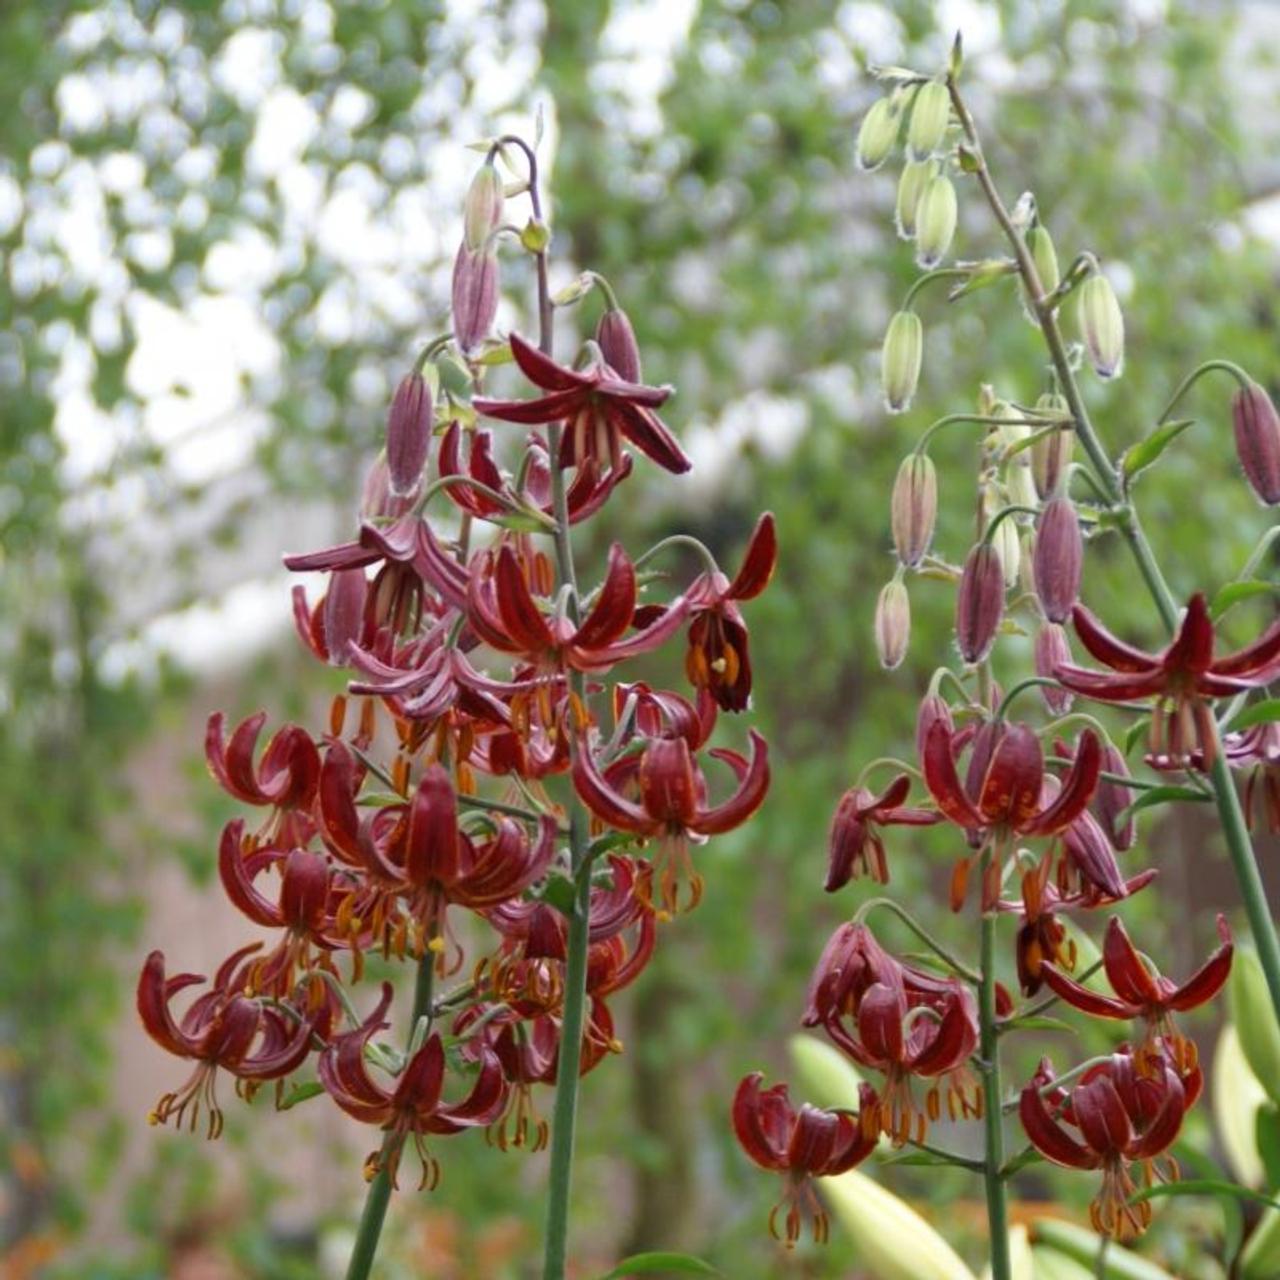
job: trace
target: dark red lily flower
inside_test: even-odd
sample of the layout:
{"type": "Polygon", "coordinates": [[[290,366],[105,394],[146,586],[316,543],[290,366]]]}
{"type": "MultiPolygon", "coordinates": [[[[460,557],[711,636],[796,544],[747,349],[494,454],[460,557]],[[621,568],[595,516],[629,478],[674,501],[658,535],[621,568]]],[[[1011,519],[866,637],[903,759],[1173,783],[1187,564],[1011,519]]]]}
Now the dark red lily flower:
{"type": "Polygon", "coordinates": [[[1243,807],[1251,830],[1265,830],[1272,833],[1280,832],[1280,722],[1271,721],[1250,727],[1240,732],[1228,733],[1224,739],[1224,755],[1233,769],[1250,771],[1244,787],[1243,807]]]}
{"type": "Polygon", "coordinates": [[[1144,652],[1115,637],[1084,605],[1076,605],[1072,614],[1077,636],[1092,656],[1112,670],[1104,673],[1064,663],[1055,673],[1062,684],[1080,695],[1108,703],[1124,703],[1156,698],[1151,728],[1151,764],[1157,768],[1185,768],[1198,744],[1206,768],[1211,767],[1216,739],[1209,703],[1215,699],[1266,685],[1280,673],[1280,619],[1276,620],[1252,645],[1215,660],[1213,626],[1204,594],[1196,593],[1189,602],[1177,634],[1168,647],[1158,654],[1144,652]]]}
{"type": "Polygon", "coordinates": [[[749,703],[752,681],[747,628],[737,603],[755,598],[767,587],[777,562],[776,524],[771,513],[761,515],[752,533],[739,571],[731,583],[722,572],[701,574],[687,591],[692,619],[685,665],[687,677],[695,689],[708,689],[721,709],[733,712],[745,710],[749,703]]]}
{"type": "Polygon", "coordinates": [[[908,774],[899,774],[879,796],[864,787],[854,787],[846,791],[838,804],[829,832],[829,858],[825,889],[833,893],[864,871],[873,881],[882,884],[888,883],[889,874],[883,841],[879,833],[882,827],[896,825],[919,826],[931,825],[942,820],[942,815],[935,811],[903,806],[911,787],[908,774]]]}
{"type": "Polygon", "coordinates": [[[768,748],[762,736],[752,729],[750,764],[737,752],[715,749],[709,755],[728,764],[739,780],[737,790],[727,801],[713,807],[706,804],[706,781],[684,737],[650,739],[640,754],[622,759],[601,773],[585,739],[574,754],[572,774],[576,791],[589,810],[608,826],[659,841],[652,867],[659,878],[663,909],[673,915],[678,909],[679,885],[684,880],[690,887],[690,910],[701,897],[701,877],[693,870],[689,857],[689,842],[734,829],[751,816],[762,803],[769,784],[768,748]],[[632,800],[619,789],[633,782],[639,799],[632,800]]]}
{"type": "Polygon", "coordinates": [[[422,1164],[421,1187],[433,1188],[438,1183],[440,1167],[425,1145],[428,1135],[451,1135],[470,1127],[486,1127],[501,1114],[506,1104],[506,1084],[500,1062],[491,1050],[481,1047],[478,1074],[466,1099],[451,1105],[441,1100],[446,1060],[440,1035],[433,1032],[407,1062],[396,1080],[394,1089],[387,1090],[369,1075],[364,1051],[374,1035],[389,1024],[384,1019],[392,998],[391,984],[384,984],[380,1002],[360,1028],[335,1038],[322,1053],[317,1064],[320,1081],[340,1108],[361,1122],[378,1125],[391,1136],[389,1144],[370,1154],[365,1163],[366,1177],[372,1179],[384,1163],[394,1186],[404,1141],[411,1136],[422,1164]]]}
{"type": "Polygon", "coordinates": [[[270,837],[282,842],[305,844],[311,833],[307,815],[315,800],[320,770],[320,755],[310,735],[298,725],[286,724],[273,735],[260,759],[255,762],[258,740],[266,720],[266,712],[259,712],[240,723],[227,741],[224,736],[224,716],[219,711],[208,718],[205,739],[206,761],[213,776],[232,797],[249,805],[272,808],[275,812],[258,838],[270,837]]]}
{"type": "Polygon", "coordinates": [[[531,401],[513,401],[476,397],[472,403],[478,413],[505,421],[526,424],[564,422],[565,429],[559,463],[563,468],[592,461],[599,467],[617,469],[623,465],[622,443],[624,438],[661,467],[673,473],[684,473],[692,465],[655,411],[668,399],[671,389],[651,387],[624,381],[602,360],[582,372],[563,367],[515,334],[509,339],[515,360],[527,378],[549,394],[531,401]]]}
{"type": "Polygon", "coordinates": [[[1150,1186],[1154,1176],[1164,1182],[1178,1175],[1172,1159],[1162,1169],[1156,1161],[1177,1139],[1185,1114],[1199,1094],[1202,1083],[1198,1068],[1180,1076],[1171,1062],[1161,1057],[1154,1072],[1141,1070],[1132,1053],[1123,1046],[1110,1059],[1089,1069],[1068,1092],[1052,1089],[1053,1077],[1047,1063],[1021,1094],[1019,1114],[1031,1144],[1050,1161],[1072,1169],[1103,1169],[1103,1182],[1090,1214],[1094,1230],[1121,1240],[1142,1233],[1152,1220],[1150,1202],[1130,1203],[1138,1188],[1129,1170],[1134,1163],[1141,1164],[1143,1186],[1150,1186]],[[1056,1094],[1052,1111],[1044,1093],[1056,1094]]]}
{"type": "Polygon", "coordinates": [[[785,1242],[791,1248],[800,1237],[803,1213],[811,1214],[815,1242],[824,1243],[828,1237],[828,1219],[812,1185],[812,1178],[838,1175],[856,1166],[874,1150],[878,1140],[878,1124],[868,1120],[876,1114],[878,1101],[874,1089],[865,1083],[860,1086],[860,1111],[822,1110],[805,1103],[797,1110],[792,1106],[785,1082],[762,1091],[762,1073],[745,1076],[738,1087],[732,1105],[732,1119],[737,1139],[748,1156],[760,1167],[787,1175],[785,1196],[770,1212],[769,1229],[775,1239],[781,1238],[775,1225],[779,1210],[786,1204],[785,1242]]]}
{"type": "Polygon", "coordinates": [[[619,543],[611,546],[607,573],[591,609],[577,626],[565,615],[546,616],[530,588],[524,567],[510,543],[504,543],[496,553],[486,552],[472,571],[468,593],[468,612],[473,629],[483,641],[499,651],[518,654],[541,672],[556,674],[568,668],[589,673],[606,671],[618,662],[652,651],[678,630],[689,610],[688,598],[681,598],[652,623],[627,638],[636,610],[637,590],[635,569],[619,543]]]}
{"type": "Polygon", "coordinates": [[[1224,916],[1218,915],[1217,926],[1221,944],[1200,969],[1180,985],[1163,976],[1147,964],[1132,943],[1119,917],[1111,918],[1103,947],[1104,969],[1115,996],[1109,997],[1092,991],[1063,974],[1052,964],[1043,965],[1044,982],[1063,1000],[1091,1016],[1121,1020],[1142,1018],[1147,1026],[1145,1040],[1136,1055],[1139,1066],[1144,1069],[1167,1055],[1183,1073],[1195,1066],[1197,1055],[1195,1043],[1180,1033],[1171,1015],[1195,1008],[1214,998],[1228,979],[1233,957],[1233,939],[1224,916]]]}
{"type": "Polygon", "coordinates": [[[216,1078],[219,1067],[237,1077],[237,1090],[248,1094],[262,1081],[282,1078],[300,1066],[310,1049],[316,1019],[308,1017],[290,1020],[283,1012],[243,994],[246,958],[261,946],[253,944],[230,955],[217,972],[209,990],[195,1000],[178,1022],[169,1008],[176,993],[205,981],[201,975],[182,974],[167,978],[163,953],[153,950],[146,959],[137,987],[137,1008],[144,1027],[155,1042],[174,1055],[196,1061],[196,1067],[183,1086],[160,1097],[149,1118],[152,1124],[164,1124],[173,1116],[179,1128],[187,1120],[194,1131],[202,1105],[207,1112],[207,1134],[211,1140],[222,1133],[223,1115],[216,1096],[216,1078]]]}

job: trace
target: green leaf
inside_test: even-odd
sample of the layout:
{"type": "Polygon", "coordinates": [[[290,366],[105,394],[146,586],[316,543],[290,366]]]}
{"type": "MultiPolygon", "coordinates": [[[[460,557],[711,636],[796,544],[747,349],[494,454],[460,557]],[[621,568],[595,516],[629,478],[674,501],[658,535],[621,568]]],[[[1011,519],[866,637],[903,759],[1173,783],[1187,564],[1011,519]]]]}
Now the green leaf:
{"type": "Polygon", "coordinates": [[[290,1091],[278,1105],[277,1110],[284,1111],[290,1110],[295,1106],[325,1092],[323,1085],[315,1081],[293,1085],[290,1091]]]}
{"type": "Polygon", "coordinates": [[[1149,1199],[1182,1196],[1218,1195],[1263,1204],[1280,1210],[1280,1202],[1270,1196],[1225,1180],[1215,1179],[1192,1179],[1175,1183],[1154,1185],[1140,1190],[1130,1197],[1130,1203],[1138,1203],[1149,1199]]]}
{"type": "Polygon", "coordinates": [[[1170,444],[1193,423],[1193,418],[1166,423],[1158,427],[1149,435],[1128,449],[1122,457],[1121,467],[1124,478],[1130,480],[1155,463],[1170,444]]]}
{"type": "Polygon", "coordinates": [[[673,1274],[720,1275],[722,1274],[705,1261],[693,1256],[681,1253],[660,1251],[637,1254],[625,1259],[609,1272],[601,1276],[598,1280],[625,1280],[629,1277],[642,1274],[673,1274]]]}
{"type": "Polygon", "coordinates": [[[1266,699],[1252,704],[1245,708],[1232,720],[1228,731],[1238,731],[1256,725],[1280,720],[1280,699],[1266,699]]]}
{"type": "Polygon", "coordinates": [[[1237,604],[1260,595],[1273,594],[1280,590],[1280,585],[1256,579],[1247,579],[1226,584],[1215,596],[1210,609],[1212,619],[1216,622],[1227,612],[1237,604]]]}
{"type": "Polygon", "coordinates": [[[1168,785],[1155,787],[1143,792],[1137,799],[1122,812],[1118,819],[1121,824],[1144,809],[1165,803],[1182,802],[1207,803],[1213,798],[1194,788],[1168,785]]]}
{"type": "Polygon", "coordinates": [[[1025,1018],[1012,1018],[1004,1025],[1010,1028],[1016,1028],[1020,1030],[1043,1030],[1069,1033],[1074,1035],[1078,1034],[1078,1030],[1066,1021],[1047,1015],[1033,1015],[1025,1018]]]}
{"type": "MultiPolygon", "coordinates": [[[[1224,1246],[1222,1255],[1229,1260],[1239,1254],[1244,1234],[1244,1219],[1242,1205],[1233,1197],[1224,1196],[1219,1198],[1223,1219],[1224,1246]]],[[[1186,1142],[1179,1142],[1173,1150],[1183,1169],[1189,1170],[1208,1180],[1220,1180],[1222,1171],[1210,1156],[1196,1149],[1186,1142]]]]}
{"type": "Polygon", "coordinates": [[[572,881],[565,877],[556,875],[549,878],[541,895],[541,899],[554,907],[566,916],[572,915],[574,905],[575,891],[572,881]]]}
{"type": "Polygon", "coordinates": [[[1149,731],[1150,721],[1150,715],[1144,715],[1130,725],[1125,735],[1122,753],[1126,759],[1130,755],[1135,745],[1145,737],[1149,731]]]}
{"type": "Polygon", "coordinates": [[[1270,1104],[1259,1107],[1255,1115],[1255,1135],[1259,1154],[1263,1163],[1267,1184],[1272,1187],[1280,1187],[1280,1109],[1270,1104]]]}

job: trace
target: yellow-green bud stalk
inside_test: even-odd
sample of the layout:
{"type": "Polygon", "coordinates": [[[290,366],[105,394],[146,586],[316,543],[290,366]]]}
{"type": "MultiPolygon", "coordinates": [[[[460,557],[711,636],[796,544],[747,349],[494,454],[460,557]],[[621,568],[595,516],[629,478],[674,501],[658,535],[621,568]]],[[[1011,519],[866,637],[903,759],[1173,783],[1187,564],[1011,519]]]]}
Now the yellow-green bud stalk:
{"type": "Polygon", "coordinates": [[[916,262],[924,270],[932,269],[941,262],[949,249],[956,229],[958,209],[955,188],[945,174],[937,174],[927,183],[920,198],[915,217],[916,239],[916,262]]]}
{"type": "Polygon", "coordinates": [[[912,311],[900,311],[894,315],[887,330],[882,351],[882,385],[887,407],[893,413],[903,412],[908,408],[916,390],[922,363],[923,334],[920,318],[912,311]]]}
{"type": "Polygon", "coordinates": [[[891,153],[896,142],[900,126],[900,109],[893,97],[882,97],[874,103],[863,119],[857,138],[856,161],[859,168],[865,171],[871,171],[880,167],[891,153]]]}
{"type": "Polygon", "coordinates": [[[921,197],[933,174],[935,166],[930,160],[918,162],[909,162],[904,165],[898,185],[895,215],[895,224],[899,237],[903,239],[913,239],[916,233],[917,210],[921,197]]]}
{"type": "Polygon", "coordinates": [[[950,96],[946,84],[941,81],[930,81],[919,89],[915,98],[908,128],[907,147],[909,159],[916,161],[924,160],[938,152],[943,144],[950,118],[950,96]]]}
{"type": "Polygon", "coordinates": [[[1124,324],[1122,312],[1110,282],[1101,272],[1095,272],[1081,285],[1078,295],[1078,320],[1080,331],[1092,364],[1099,377],[1106,379],[1120,376],[1123,368],[1124,350],[1124,324]]]}

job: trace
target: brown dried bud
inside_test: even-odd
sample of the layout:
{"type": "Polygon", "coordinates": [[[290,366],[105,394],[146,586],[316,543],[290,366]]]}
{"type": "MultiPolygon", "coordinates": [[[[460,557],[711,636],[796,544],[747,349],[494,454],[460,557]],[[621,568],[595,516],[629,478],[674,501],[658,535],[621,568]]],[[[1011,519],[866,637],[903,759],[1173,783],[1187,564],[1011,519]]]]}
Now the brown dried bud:
{"type": "MultiPolygon", "coordinates": [[[[1057,623],[1047,622],[1042,624],[1037,632],[1034,643],[1034,667],[1037,675],[1047,679],[1055,678],[1059,666],[1073,660],[1068,637],[1064,628],[1057,623]]],[[[1059,685],[1042,685],[1039,690],[1048,709],[1053,715],[1064,715],[1073,704],[1074,698],[1072,692],[1059,685]]]]}
{"type": "Polygon", "coordinates": [[[488,248],[489,237],[501,222],[505,198],[502,178],[494,163],[487,161],[476,173],[468,189],[464,202],[464,245],[473,252],[480,252],[488,248]]]}
{"type": "Polygon", "coordinates": [[[405,376],[398,385],[389,412],[386,445],[386,455],[391,493],[398,497],[406,496],[419,486],[428,455],[433,425],[434,397],[433,390],[422,373],[415,371],[405,376]]]}
{"type": "Polygon", "coordinates": [[[350,647],[361,640],[367,589],[367,582],[362,568],[336,570],[331,574],[324,602],[323,620],[324,636],[329,663],[334,666],[348,665],[350,647]]]}
{"type": "Polygon", "coordinates": [[[460,248],[455,261],[452,284],[453,329],[456,340],[463,353],[468,353],[480,344],[490,333],[496,313],[498,298],[498,257],[493,251],[473,252],[464,244],[460,248]]]}
{"type": "MultiPolygon", "coordinates": [[[[1132,789],[1127,785],[1102,778],[1099,782],[1091,807],[1109,842],[1114,850],[1121,852],[1131,849],[1136,839],[1136,819],[1130,814],[1121,822],[1121,816],[1134,800],[1132,789]]],[[[1116,747],[1108,742],[1103,749],[1102,770],[1107,773],[1128,777],[1129,773],[1125,760],[1116,747]]]]}
{"type": "Polygon", "coordinates": [[[934,532],[938,505],[936,469],[929,455],[913,452],[904,459],[897,473],[891,499],[891,524],[894,546],[900,563],[907,567],[916,567],[928,551],[934,532]]]}
{"type": "Polygon", "coordinates": [[[909,596],[905,584],[896,577],[884,586],[878,598],[875,614],[875,640],[880,661],[885,670],[893,670],[901,664],[908,649],[911,625],[909,596]]]}
{"type": "Polygon", "coordinates": [[[1251,381],[1248,388],[1241,388],[1233,398],[1232,411],[1237,453],[1248,482],[1261,501],[1270,507],[1280,502],[1280,418],[1272,401],[1263,387],[1251,381]]]}
{"type": "Polygon", "coordinates": [[[606,362],[622,380],[633,383],[641,383],[641,359],[633,328],[627,315],[621,308],[610,308],[602,314],[598,323],[595,339],[606,362]]]}
{"type": "Polygon", "coordinates": [[[1066,621],[1078,597],[1083,561],[1083,541],[1074,506],[1068,497],[1057,497],[1046,504],[1038,520],[1034,551],[1033,566],[1036,593],[1046,617],[1052,622],[1059,623],[1066,621]]]}
{"type": "Polygon", "coordinates": [[[958,647],[966,663],[973,665],[982,661],[990,652],[1003,619],[1005,590],[1004,573],[999,554],[990,543],[982,541],[973,548],[966,559],[958,588],[955,625],[958,647]]]}
{"type": "Polygon", "coordinates": [[[1062,428],[1042,434],[1030,448],[1032,475],[1038,497],[1044,501],[1054,496],[1071,462],[1075,438],[1074,430],[1070,423],[1070,411],[1065,398],[1058,394],[1046,393],[1038,399],[1035,408],[1037,414],[1046,417],[1062,417],[1066,423],[1062,428]]]}

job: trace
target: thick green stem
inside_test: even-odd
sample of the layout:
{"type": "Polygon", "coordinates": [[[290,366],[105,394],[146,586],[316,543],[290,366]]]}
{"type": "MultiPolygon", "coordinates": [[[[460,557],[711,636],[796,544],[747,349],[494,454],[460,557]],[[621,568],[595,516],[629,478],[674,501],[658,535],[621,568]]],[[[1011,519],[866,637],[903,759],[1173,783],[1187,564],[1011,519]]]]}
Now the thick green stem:
{"type": "MultiPolygon", "coordinates": [[[[1002,1099],[999,1064],[999,1040],[997,1020],[995,959],[998,913],[994,908],[983,913],[981,925],[981,956],[979,996],[980,1036],[984,1103],[984,1151],[983,1170],[988,1216],[992,1280],[1012,1280],[1009,1247],[1006,1186],[1003,1175],[1004,1153],[1002,1118],[1002,1099]]],[[[985,884],[987,867],[993,853],[988,849],[982,861],[983,879],[985,884]]]]}
{"type": "MultiPolygon", "coordinates": [[[[1075,421],[1075,430],[1104,490],[1118,530],[1131,551],[1150,594],[1168,630],[1175,633],[1179,620],[1179,606],[1165,579],[1117,469],[1112,464],[1093,425],[1069,360],[1056,316],[1056,299],[1046,296],[1024,238],[1013,223],[987,167],[973,121],[952,77],[948,82],[954,107],[968,143],[973,171],[995,217],[1012,248],[1024,286],[1032,304],[1064,396],[1075,421]]],[[[1211,774],[1214,796],[1228,852],[1263,966],[1276,1015],[1280,1019],[1280,940],[1267,903],[1254,852],[1230,770],[1218,750],[1211,774]]],[[[1220,367],[1237,377],[1244,375],[1228,362],[1210,361],[1197,373],[1220,367]]]]}
{"type": "MultiPolygon", "coordinates": [[[[398,1156],[404,1137],[389,1133],[384,1140],[379,1157],[379,1168],[369,1186],[345,1280],[366,1280],[370,1275],[385,1219],[392,1189],[390,1170],[398,1156]]],[[[430,1014],[434,985],[436,951],[427,948],[419,962],[407,1042],[411,1042],[420,1019],[430,1014]]]]}

